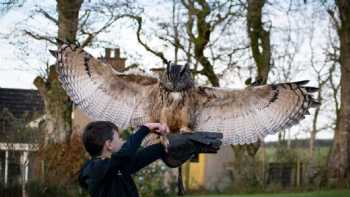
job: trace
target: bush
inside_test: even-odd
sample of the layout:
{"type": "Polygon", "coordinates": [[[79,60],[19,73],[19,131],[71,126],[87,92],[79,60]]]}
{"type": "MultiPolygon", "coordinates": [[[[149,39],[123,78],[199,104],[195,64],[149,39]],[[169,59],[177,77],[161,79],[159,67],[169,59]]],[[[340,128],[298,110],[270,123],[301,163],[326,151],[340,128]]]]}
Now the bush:
{"type": "Polygon", "coordinates": [[[171,196],[175,194],[175,183],[176,179],[171,175],[169,168],[168,168],[161,162],[155,162],[138,172],[134,178],[135,182],[138,187],[139,192],[140,196],[145,197],[162,197],[171,196]],[[168,176],[169,180],[170,181],[166,181],[166,176],[168,176]]]}
{"type": "MultiPolygon", "coordinates": [[[[74,184],[73,184],[69,186],[62,186],[50,184],[50,185],[46,183],[39,181],[32,181],[28,183],[27,182],[25,189],[26,193],[28,197],[49,197],[47,196],[54,197],[88,197],[88,194],[80,189],[78,185],[74,184]]],[[[3,197],[19,197],[23,196],[22,193],[22,189],[23,191],[22,185],[18,184],[13,184],[15,185],[8,185],[5,189],[4,185],[0,185],[0,196],[3,197]]]]}
{"type": "Polygon", "coordinates": [[[68,186],[63,186],[48,184],[41,182],[35,181],[31,181],[33,182],[28,183],[26,188],[28,196],[31,197],[48,197],[46,196],[55,197],[87,197],[88,195],[87,193],[81,190],[79,186],[75,184],[68,186]]]}
{"type": "Polygon", "coordinates": [[[77,180],[78,175],[80,169],[84,162],[86,158],[85,153],[83,146],[81,142],[80,136],[76,135],[71,137],[71,139],[68,143],[52,144],[44,145],[40,146],[39,151],[40,160],[41,159],[45,161],[45,182],[54,185],[61,185],[63,186],[71,183],[77,180]]]}
{"type": "Polygon", "coordinates": [[[9,185],[6,187],[3,186],[5,185],[0,184],[0,196],[3,197],[18,197],[22,196],[22,190],[21,185],[9,185]]]}

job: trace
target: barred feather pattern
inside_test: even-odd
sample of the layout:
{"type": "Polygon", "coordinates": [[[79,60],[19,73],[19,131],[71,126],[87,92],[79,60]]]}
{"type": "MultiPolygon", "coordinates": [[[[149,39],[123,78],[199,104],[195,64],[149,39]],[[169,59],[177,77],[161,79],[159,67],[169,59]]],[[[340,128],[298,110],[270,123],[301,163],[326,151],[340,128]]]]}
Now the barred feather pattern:
{"type": "Polygon", "coordinates": [[[285,83],[274,85],[266,85],[253,87],[249,87],[243,90],[226,90],[214,88],[204,88],[198,93],[207,98],[205,102],[201,104],[201,109],[198,113],[196,122],[195,131],[215,131],[224,133],[223,144],[248,144],[253,143],[269,134],[273,134],[283,129],[289,128],[304,119],[305,115],[309,114],[309,108],[319,106],[319,103],[313,99],[311,94],[317,90],[317,88],[303,86],[309,81],[301,81],[292,83],[285,83]]]}
{"type": "Polygon", "coordinates": [[[104,120],[113,122],[120,128],[136,127],[148,121],[148,115],[147,117],[148,107],[143,103],[147,103],[148,93],[156,83],[158,79],[151,79],[149,83],[139,88],[137,83],[131,82],[126,83],[123,79],[125,74],[116,72],[112,67],[101,62],[94,58],[90,55],[74,44],[63,44],[57,54],[57,70],[59,74],[59,79],[64,89],[78,108],[84,112],[94,120],[104,120]]]}
{"type": "MultiPolygon", "coordinates": [[[[193,100],[185,107],[192,108],[193,114],[189,115],[193,131],[222,132],[224,136],[223,140],[224,144],[246,144],[253,143],[269,134],[288,128],[302,120],[309,112],[309,108],[319,106],[319,103],[312,98],[312,94],[317,88],[305,86],[309,81],[299,81],[301,82],[284,83],[272,85],[254,86],[239,90],[205,87],[195,87],[187,91],[193,100]]],[[[115,71],[112,67],[101,62],[74,44],[63,44],[57,54],[57,70],[59,74],[59,79],[63,87],[74,103],[94,120],[106,120],[114,123],[121,128],[135,127],[146,122],[157,120],[153,116],[163,109],[151,110],[155,103],[159,103],[160,96],[160,81],[156,78],[133,73],[122,73],[115,71]]],[[[169,112],[168,116],[178,117],[181,122],[181,115],[169,112]]],[[[149,136],[149,140],[155,137],[149,136]]],[[[168,106],[160,106],[160,108],[168,106]]]]}

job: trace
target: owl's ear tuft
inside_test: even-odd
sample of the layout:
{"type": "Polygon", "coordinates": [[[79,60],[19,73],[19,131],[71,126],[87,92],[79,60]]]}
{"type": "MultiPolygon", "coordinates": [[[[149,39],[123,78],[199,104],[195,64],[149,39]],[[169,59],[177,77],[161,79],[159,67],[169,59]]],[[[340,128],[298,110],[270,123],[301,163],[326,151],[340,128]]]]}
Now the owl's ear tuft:
{"type": "Polygon", "coordinates": [[[186,63],[181,70],[180,74],[183,75],[185,72],[186,71],[190,70],[189,69],[189,65],[190,64],[186,63]]]}
{"type": "Polygon", "coordinates": [[[56,58],[58,57],[58,51],[56,50],[49,50],[50,54],[56,58]]]}
{"type": "Polygon", "coordinates": [[[166,75],[169,76],[171,66],[169,65],[171,65],[171,61],[170,60],[167,64],[166,69],[166,75]]]}
{"type": "Polygon", "coordinates": [[[56,40],[57,45],[61,45],[65,44],[65,41],[62,40],[58,38],[54,39],[56,40]]]}

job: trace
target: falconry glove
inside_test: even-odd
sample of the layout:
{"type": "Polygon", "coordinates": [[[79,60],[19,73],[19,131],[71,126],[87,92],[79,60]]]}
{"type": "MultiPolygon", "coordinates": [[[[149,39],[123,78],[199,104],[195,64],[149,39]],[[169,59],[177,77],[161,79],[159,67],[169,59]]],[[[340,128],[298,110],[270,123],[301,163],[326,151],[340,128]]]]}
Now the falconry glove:
{"type": "Polygon", "coordinates": [[[172,134],[166,135],[169,142],[166,155],[163,159],[163,161],[167,166],[172,167],[176,167],[180,166],[185,162],[190,159],[194,156],[199,153],[215,153],[219,150],[222,143],[223,134],[214,132],[192,132],[194,133],[172,134]]]}

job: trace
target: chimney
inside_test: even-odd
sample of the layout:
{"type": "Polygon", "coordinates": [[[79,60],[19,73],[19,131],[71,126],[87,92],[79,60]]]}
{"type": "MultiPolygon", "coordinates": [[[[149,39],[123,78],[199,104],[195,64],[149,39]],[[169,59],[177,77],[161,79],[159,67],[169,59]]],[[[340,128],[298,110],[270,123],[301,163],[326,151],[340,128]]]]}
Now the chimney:
{"type": "Polygon", "coordinates": [[[111,58],[111,48],[105,48],[105,58],[107,59],[111,58]]]}
{"type": "Polygon", "coordinates": [[[115,48],[114,51],[114,56],[116,59],[120,59],[120,48],[115,48]]]}
{"type": "Polygon", "coordinates": [[[105,48],[105,56],[103,57],[97,58],[99,59],[106,63],[110,65],[116,70],[120,71],[124,69],[125,68],[126,58],[124,58],[120,57],[120,48],[105,48]]]}
{"type": "Polygon", "coordinates": [[[166,69],[162,67],[163,68],[152,68],[150,69],[151,71],[152,72],[159,76],[160,77],[163,72],[165,72],[166,69]]]}

